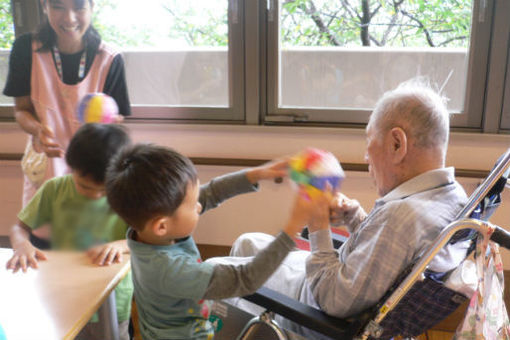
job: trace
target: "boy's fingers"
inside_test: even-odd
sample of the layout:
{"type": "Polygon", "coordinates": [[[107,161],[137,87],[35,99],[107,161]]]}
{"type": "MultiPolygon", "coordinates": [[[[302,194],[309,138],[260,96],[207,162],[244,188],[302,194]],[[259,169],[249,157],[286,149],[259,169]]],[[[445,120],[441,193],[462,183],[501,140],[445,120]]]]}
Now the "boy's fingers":
{"type": "Polygon", "coordinates": [[[27,260],[25,256],[21,256],[19,260],[19,265],[24,273],[25,272],[27,271],[27,260]]]}
{"type": "Polygon", "coordinates": [[[112,264],[112,263],[114,260],[117,254],[118,253],[114,250],[111,250],[108,255],[107,259],[106,260],[106,264],[108,265],[112,264]]]}
{"type": "Polygon", "coordinates": [[[15,255],[7,262],[6,267],[8,269],[14,269],[16,266],[17,261],[18,263],[18,257],[19,256],[15,255]]]}
{"type": "Polygon", "coordinates": [[[27,262],[28,266],[33,268],[36,269],[38,268],[38,264],[36,259],[32,257],[28,258],[27,262]]]}
{"type": "Polygon", "coordinates": [[[36,259],[39,260],[47,260],[47,257],[45,253],[39,250],[37,250],[36,253],[36,259]]]}
{"type": "Polygon", "coordinates": [[[110,247],[106,247],[108,248],[104,248],[99,257],[98,265],[106,265],[109,260],[109,258],[112,252],[112,248],[110,247]]]}

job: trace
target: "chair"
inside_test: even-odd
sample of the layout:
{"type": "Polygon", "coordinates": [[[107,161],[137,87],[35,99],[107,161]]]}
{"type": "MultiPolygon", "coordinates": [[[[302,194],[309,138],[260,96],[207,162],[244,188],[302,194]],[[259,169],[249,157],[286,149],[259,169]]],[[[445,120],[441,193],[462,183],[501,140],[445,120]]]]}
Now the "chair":
{"type": "MultiPolygon", "coordinates": [[[[334,318],[314,308],[301,303],[282,294],[263,287],[245,299],[267,309],[261,316],[253,318],[244,328],[238,339],[254,339],[252,332],[254,328],[264,324],[272,328],[278,328],[271,316],[275,313],[334,339],[389,339],[397,335],[408,337],[417,336],[445,318],[467,299],[466,297],[444,286],[427,267],[445,245],[476,238],[477,233],[492,226],[495,230],[490,239],[510,250],[510,234],[503,229],[487,222],[490,217],[501,201],[500,194],[505,187],[510,170],[510,148],[500,158],[491,172],[472,194],[464,208],[458,214],[455,220],[442,230],[438,237],[409,267],[396,281],[392,288],[377,305],[360,314],[347,319],[334,318]]],[[[279,333],[274,333],[273,339],[283,340],[288,338],[279,328],[279,333]]]]}

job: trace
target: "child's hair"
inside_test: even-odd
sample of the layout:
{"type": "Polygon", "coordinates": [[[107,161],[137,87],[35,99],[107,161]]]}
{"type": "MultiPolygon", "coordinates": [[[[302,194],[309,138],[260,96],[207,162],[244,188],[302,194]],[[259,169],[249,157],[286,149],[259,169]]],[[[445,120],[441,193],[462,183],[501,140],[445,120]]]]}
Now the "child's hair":
{"type": "MultiPolygon", "coordinates": [[[[37,51],[41,52],[51,50],[55,46],[57,41],[57,37],[55,32],[51,26],[49,22],[47,16],[38,28],[35,34],[35,39],[39,41],[42,45],[37,51]]],[[[101,42],[101,38],[98,32],[91,23],[84,35],[83,40],[85,44],[95,51],[97,50],[101,42]]],[[[83,7],[84,2],[88,1],[92,7],[92,0],[74,0],[75,7],[83,7]]],[[[43,0],[44,5],[49,1],[50,3],[55,0],[43,0]]]]}
{"type": "Polygon", "coordinates": [[[107,171],[105,186],[107,198],[112,209],[135,230],[142,231],[147,222],[159,216],[172,216],[185,198],[188,184],[197,184],[197,174],[194,165],[188,158],[169,148],[148,144],[138,144],[124,150],[113,159],[107,171]]]}
{"type": "Polygon", "coordinates": [[[66,161],[68,165],[73,171],[77,171],[82,176],[89,176],[97,183],[104,183],[106,171],[109,163],[113,156],[123,148],[131,144],[130,138],[126,130],[123,126],[116,124],[101,124],[91,123],[81,126],[71,140],[66,152],[66,161]]]}

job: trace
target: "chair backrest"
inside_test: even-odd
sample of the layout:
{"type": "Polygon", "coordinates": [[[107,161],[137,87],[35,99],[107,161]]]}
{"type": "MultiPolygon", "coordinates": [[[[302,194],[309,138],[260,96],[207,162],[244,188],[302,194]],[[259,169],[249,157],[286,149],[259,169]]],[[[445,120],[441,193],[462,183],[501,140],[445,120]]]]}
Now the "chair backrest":
{"type": "Polygon", "coordinates": [[[485,220],[489,219],[493,212],[493,209],[486,209],[489,205],[500,204],[500,195],[506,185],[510,170],[510,147],[498,160],[489,174],[471,195],[467,203],[461,211],[456,215],[456,220],[469,217],[485,220]]]}

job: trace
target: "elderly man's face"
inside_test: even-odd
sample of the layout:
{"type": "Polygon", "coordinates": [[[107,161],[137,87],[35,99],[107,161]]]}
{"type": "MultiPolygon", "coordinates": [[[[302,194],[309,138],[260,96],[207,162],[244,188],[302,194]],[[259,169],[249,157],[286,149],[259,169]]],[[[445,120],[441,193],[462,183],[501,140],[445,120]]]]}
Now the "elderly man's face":
{"type": "Polygon", "coordinates": [[[367,147],[365,156],[365,160],[369,166],[369,172],[375,183],[379,195],[383,196],[393,189],[392,180],[393,176],[390,158],[385,147],[387,136],[378,136],[373,126],[370,123],[367,128],[367,147]]]}

